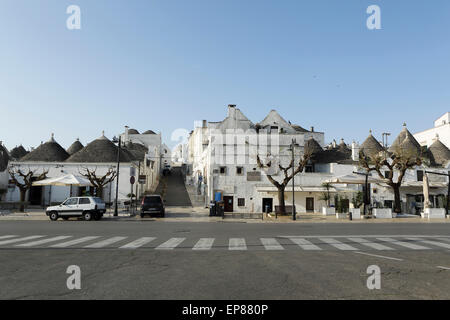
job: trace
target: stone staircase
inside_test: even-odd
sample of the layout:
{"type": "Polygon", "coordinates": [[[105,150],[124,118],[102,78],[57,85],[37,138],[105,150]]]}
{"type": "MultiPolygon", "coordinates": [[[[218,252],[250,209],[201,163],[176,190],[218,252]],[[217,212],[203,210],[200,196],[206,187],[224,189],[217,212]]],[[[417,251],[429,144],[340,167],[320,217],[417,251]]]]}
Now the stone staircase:
{"type": "Polygon", "coordinates": [[[192,185],[186,184],[186,189],[187,191],[193,207],[199,207],[204,208],[205,206],[205,196],[203,195],[198,195],[196,185],[192,185]]]}

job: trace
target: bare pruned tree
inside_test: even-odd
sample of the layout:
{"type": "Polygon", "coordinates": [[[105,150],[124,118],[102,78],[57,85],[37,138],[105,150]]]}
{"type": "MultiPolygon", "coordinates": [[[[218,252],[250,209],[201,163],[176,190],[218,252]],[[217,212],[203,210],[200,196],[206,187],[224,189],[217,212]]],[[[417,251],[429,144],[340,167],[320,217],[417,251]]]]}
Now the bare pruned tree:
{"type": "Polygon", "coordinates": [[[376,171],[380,178],[384,180],[387,185],[394,191],[394,212],[398,213],[402,213],[400,186],[401,188],[407,170],[412,169],[423,164],[423,155],[415,150],[398,147],[393,152],[383,151],[377,154],[370,156],[360,153],[359,162],[360,166],[369,173],[372,171],[376,171]],[[382,169],[385,169],[386,175],[383,174],[382,169]]]}
{"type": "Polygon", "coordinates": [[[82,173],[79,169],[80,176],[81,175],[88,179],[97,190],[97,196],[101,198],[102,198],[103,194],[103,190],[105,186],[109,183],[110,183],[116,178],[117,174],[116,170],[114,168],[110,167],[106,173],[106,174],[102,175],[98,175],[97,172],[97,166],[96,168],[92,170],[86,167],[82,167],[83,172],[82,173]]]}
{"type": "Polygon", "coordinates": [[[37,170],[31,170],[28,166],[28,169],[22,169],[18,166],[8,166],[8,172],[11,178],[11,181],[19,188],[20,194],[20,212],[24,212],[25,207],[24,205],[26,193],[32,186],[33,182],[42,180],[46,178],[49,171],[47,168],[47,170],[43,169],[42,173],[38,175],[36,174],[37,170]]]}
{"type": "MultiPolygon", "coordinates": [[[[266,174],[269,181],[277,188],[278,192],[279,207],[280,213],[284,214],[286,213],[285,200],[285,189],[286,187],[296,174],[303,172],[311,157],[311,154],[305,153],[300,159],[298,162],[294,162],[294,160],[291,160],[288,166],[284,167],[280,164],[278,164],[278,168],[280,169],[283,174],[282,176],[283,180],[280,182],[275,179],[272,174],[266,174]]],[[[273,165],[271,160],[265,164],[263,164],[258,154],[257,156],[257,164],[259,168],[269,168],[273,165]]]]}

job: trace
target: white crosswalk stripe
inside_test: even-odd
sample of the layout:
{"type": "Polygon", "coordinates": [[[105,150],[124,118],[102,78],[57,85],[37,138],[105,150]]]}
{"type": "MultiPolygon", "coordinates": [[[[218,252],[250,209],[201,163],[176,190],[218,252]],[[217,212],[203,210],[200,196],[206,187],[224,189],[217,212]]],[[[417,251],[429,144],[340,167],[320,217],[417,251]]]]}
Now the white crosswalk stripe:
{"type": "Polygon", "coordinates": [[[49,246],[52,248],[63,248],[86,242],[99,238],[99,236],[86,236],[88,237],[84,237],[77,239],[76,239],[69,241],[56,244],[49,246]]]}
{"type": "Polygon", "coordinates": [[[17,244],[16,246],[21,247],[31,247],[40,245],[45,244],[50,242],[54,242],[72,237],[73,236],[59,236],[55,237],[39,240],[31,242],[29,242],[21,244],[17,244]]]}
{"type": "Polygon", "coordinates": [[[229,250],[247,250],[247,246],[244,238],[230,238],[229,241],[229,250]]]}
{"type": "Polygon", "coordinates": [[[284,250],[284,249],[275,238],[260,238],[261,242],[264,246],[266,250],[284,250]]]}
{"type": "Polygon", "coordinates": [[[0,239],[6,239],[10,238],[17,237],[16,235],[6,235],[4,236],[0,236],[0,239]]]}
{"type": "Polygon", "coordinates": [[[379,240],[400,246],[408,248],[414,250],[421,250],[430,249],[430,248],[422,246],[415,244],[402,241],[391,238],[376,238],[379,240]]]}
{"type": "Polygon", "coordinates": [[[122,249],[135,249],[140,247],[156,239],[155,237],[143,237],[141,238],[140,238],[127,244],[120,247],[122,249]]]}
{"type": "Polygon", "coordinates": [[[345,244],[333,238],[318,238],[319,240],[328,244],[340,250],[358,250],[358,249],[347,244],[345,244]]]}
{"type": "Polygon", "coordinates": [[[435,245],[433,246],[442,247],[448,249],[450,249],[450,244],[446,243],[438,242],[436,241],[426,240],[418,238],[407,238],[408,240],[420,242],[426,244],[435,245]]]}
{"type": "Polygon", "coordinates": [[[83,247],[86,248],[100,248],[105,247],[112,244],[123,240],[127,238],[128,237],[118,236],[117,237],[113,237],[96,243],[83,247]]]}
{"type": "Polygon", "coordinates": [[[307,240],[302,238],[289,238],[292,242],[296,244],[301,248],[304,250],[322,250],[321,248],[307,240]]]}
{"type": "Polygon", "coordinates": [[[183,242],[186,238],[172,238],[167,241],[156,247],[156,249],[163,250],[171,250],[175,248],[183,242]]]}
{"type": "Polygon", "coordinates": [[[212,247],[215,240],[214,238],[201,238],[195,245],[192,249],[195,250],[210,250],[212,247]]]}
{"type": "Polygon", "coordinates": [[[352,238],[348,238],[348,239],[359,244],[378,250],[395,250],[392,248],[378,243],[372,242],[363,238],[352,238]]]}
{"type": "Polygon", "coordinates": [[[32,236],[29,236],[21,238],[10,239],[8,240],[0,241],[0,245],[10,244],[19,242],[24,241],[26,241],[41,238],[46,236],[43,235],[36,235],[32,236]]]}

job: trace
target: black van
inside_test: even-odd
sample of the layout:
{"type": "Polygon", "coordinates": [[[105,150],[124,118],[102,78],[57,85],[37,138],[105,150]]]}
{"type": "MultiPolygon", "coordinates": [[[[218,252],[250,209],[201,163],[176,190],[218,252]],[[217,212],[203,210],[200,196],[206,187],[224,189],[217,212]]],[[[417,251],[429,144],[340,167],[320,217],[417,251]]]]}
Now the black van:
{"type": "Polygon", "coordinates": [[[141,211],[140,215],[142,219],[147,213],[150,217],[153,214],[159,214],[160,217],[164,217],[165,215],[164,201],[162,199],[160,195],[148,195],[143,197],[141,205],[141,211]]]}

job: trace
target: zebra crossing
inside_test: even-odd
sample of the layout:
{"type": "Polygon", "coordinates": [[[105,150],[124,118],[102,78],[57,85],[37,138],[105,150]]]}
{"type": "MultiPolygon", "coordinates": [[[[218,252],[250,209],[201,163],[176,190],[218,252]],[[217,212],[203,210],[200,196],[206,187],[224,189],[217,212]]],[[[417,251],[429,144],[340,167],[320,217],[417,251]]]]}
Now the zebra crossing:
{"type": "Polygon", "coordinates": [[[450,250],[450,236],[446,237],[438,236],[434,237],[430,236],[306,236],[287,236],[252,238],[206,238],[194,239],[174,237],[169,238],[146,236],[141,237],[131,236],[100,236],[96,235],[90,236],[56,235],[51,236],[43,235],[29,235],[25,236],[15,235],[0,235],[0,249],[11,248],[19,249],[34,248],[63,249],[112,249],[125,250],[145,249],[164,250],[168,251],[178,249],[201,251],[219,250],[240,251],[254,250],[275,251],[291,250],[312,251],[334,250],[345,251],[368,251],[421,250],[450,250]]]}

